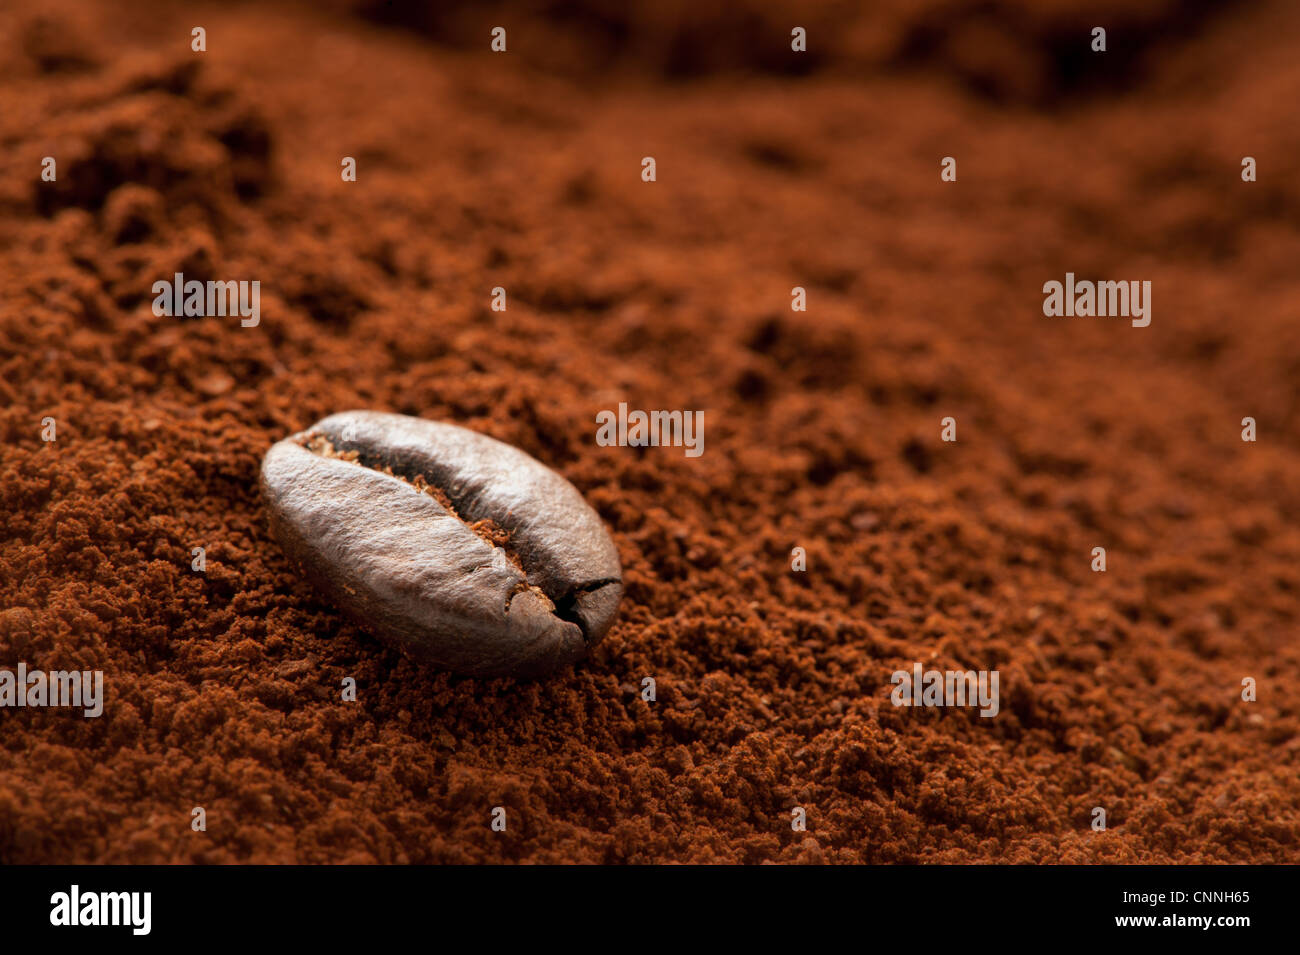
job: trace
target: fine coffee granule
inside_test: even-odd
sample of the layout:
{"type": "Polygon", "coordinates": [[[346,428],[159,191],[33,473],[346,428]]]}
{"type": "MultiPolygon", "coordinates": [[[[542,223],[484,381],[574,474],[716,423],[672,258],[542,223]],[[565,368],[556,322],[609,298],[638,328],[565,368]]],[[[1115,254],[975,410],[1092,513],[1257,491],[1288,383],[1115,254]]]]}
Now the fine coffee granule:
{"type": "Polygon", "coordinates": [[[104,716],[0,710],[0,862],[1298,862],[1300,471],[1297,181],[1300,9],[1282,0],[1245,4],[895,1],[853,15],[838,4],[736,4],[748,18],[652,4],[556,23],[535,6],[351,2],[177,7],[10,0],[0,14],[0,666],[104,670],[104,716]],[[346,622],[303,583],[268,534],[257,469],[270,444],[341,408],[376,408],[460,424],[522,448],[573,482],[610,528],[624,563],[624,604],[607,640],[573,670],[529,685],[454,677],[415,665],[346,622]],[[1066,273],[1153,281],[1154,322],[1044,318],[1040,287],[1066,273]],[[625,401],[632,407],[704,409],[708,452],[596,446],[594,416],[625,401]],[[889,674],[917,663],[933,669],[999,669],[1001,712],[893,707],[889,674]],[[154,316],[149,287],[179,271],[189,280],[259,279],[262,321],[154,316]],[[515,10],[507,55],[487,50],[492,19],[515,10]],[[1094,19],[1110,26],[1109,60],[1083,53],[1094,19]],[[790,61],[789,28],[804,19],[809,59],[790,61]],[[939,181],[942,157],[957,157],[958,182],[939,181]],[[188,49],[197,22],[208,29],[207,53],[188,49]],[[792,287],[807,289],[808,312],[790,311],[792,287]],[[657,158],[657,182],[640,181],[642,157],[657,158]],[[1244,156],[1258,160],[1258,182],[1240,181],[1244,156]],[[508,809],[507,832],[490,831],[494,806],[508,809]],[[44,156],[57,158],[57,181],[39,179],[44,156]],[[343,156],[357,160],[357,182],[340,180],[343,156]],[[939,440],[945,416],[957,419],[957,442],[939,440]],[[1245,416],[1258,421],[1258,442],[1240,440],[1245,416]]]}

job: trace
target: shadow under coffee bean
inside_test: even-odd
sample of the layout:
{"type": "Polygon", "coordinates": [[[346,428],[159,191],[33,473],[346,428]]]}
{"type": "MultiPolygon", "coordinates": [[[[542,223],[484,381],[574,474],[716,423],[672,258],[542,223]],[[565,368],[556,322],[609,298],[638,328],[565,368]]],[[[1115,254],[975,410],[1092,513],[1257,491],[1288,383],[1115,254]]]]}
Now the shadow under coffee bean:
{"type": "Polygon", "coordinates": [[[618,553],[595,511],[568,481],[517,448],[457,426],[394,414],[353,410],[332,416],[273,445],[264,458],[261,479],[273,536],[318,589],[359,626],[416,659],[460,673],[483,676],[539,676],[580,658],[607,634],[623,592],[618,553]]]}

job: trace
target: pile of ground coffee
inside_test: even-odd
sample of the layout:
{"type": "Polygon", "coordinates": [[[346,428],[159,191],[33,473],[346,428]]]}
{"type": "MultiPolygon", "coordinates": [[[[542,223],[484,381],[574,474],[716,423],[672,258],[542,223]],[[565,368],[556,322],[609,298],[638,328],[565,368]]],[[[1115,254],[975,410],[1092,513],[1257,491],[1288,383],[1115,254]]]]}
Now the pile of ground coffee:
{"type": "Polygon", "coordinates": [[[10,0],[0,18],[0,665],[104,671],[105,711],[91,720],[56,709],[0,710],[0,862],[1296,861],[1300,825],[1297,609],[1300,605],[1300,347],[1298,154],[1295,4],[1107,3],[1111,58],[1092,59],[1083,2],[889,3],[868,18],[829,2],[796,12],[736,1],[706,18],[693,4],[483,6],[387,3],[131,5],[10,0]],[[268,533],[257,470],[268,446],[329,413],[367,407],[454,422],[518,446],[573,482],[609,527],[625,568],[621,616],[594,655],[565,676],[525,685],[459,678],[418,667],[350,625],[297,576],[268,533]],[[1041,285],[1067,273],[1153,281],[1153,323],[1043,316],[1041,285]],[[1001,712],[894,707],[890,674],[915,665],[1001,672],[1001,712]],[[620,404],[704,410],[706,449],[598,447],[595,416],[620,404]],[[260,323],[154,315],[150,285],[180,272],[188,279],[261,281],[260,323]],[[791,60],[789,30],[807,17],[809,60],[791,60]],[[507,26],[508,53],[491,53],[489,29],[507,26]],[[957,159],[957,182],[940,182],[942,157],[957,159]],[[1241,181],[1242,157],[1258,160],[1258,182],[1241,181]],[[1258,421],[1259,441],[1240,440],[1244,416],[1258,421]],[[806,288],[808,311],[791,311],[792,287],[806,288]],[[956,419],[957,441],[940,441],[942,418],[956,419]]]}

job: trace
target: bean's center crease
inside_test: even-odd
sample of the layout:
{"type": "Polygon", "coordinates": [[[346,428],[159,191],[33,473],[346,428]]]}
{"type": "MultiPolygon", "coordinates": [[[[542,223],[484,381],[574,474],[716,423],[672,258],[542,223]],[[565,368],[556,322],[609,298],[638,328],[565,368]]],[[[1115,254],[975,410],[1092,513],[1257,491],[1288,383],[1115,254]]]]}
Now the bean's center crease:
{"type": "Polygon", "coordinates": [[[389,465],[368,462],[357,450],[341,450],[326,436],[318,432],[311,432],[298,441],[305,450],[322,457],[338,460],[383,473],[400,481],[418,492],[432,497],[452,516],[463,523],[468,529],[495,549],[501,550],[507,559],[525,579],[517,583],[507,598],[507,610],[515,596],[524,591],[532,591],[545,601],[549,609],[554,610],[554,602],[543,590],[527,582],[528,572],[519,556],[509,545],[513,533],[502,527],[489,517],[472,522],[465,520],[444,490],[430,482],[424,475],[418,473],[412,476],[395,472],[389,465]]]}

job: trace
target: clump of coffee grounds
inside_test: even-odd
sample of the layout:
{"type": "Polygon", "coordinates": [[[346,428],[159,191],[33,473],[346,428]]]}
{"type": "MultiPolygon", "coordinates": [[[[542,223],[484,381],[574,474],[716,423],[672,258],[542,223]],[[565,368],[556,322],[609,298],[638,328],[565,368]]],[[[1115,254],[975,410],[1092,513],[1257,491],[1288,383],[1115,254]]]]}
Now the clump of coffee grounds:
{"type": "Polygon", "coordinates": [[[689,4],[608,5],[438,5],[444,19],[422,20],[414,4],[229,4],[205,13],[208,52],[190,52],[191,18],[163,3],[109,6],[10,0],[0,18],[0,666],[104,671],[107,701],[99,720],[55,709],[0,711],[0,862],[1299,862],[1300,654],[1300,324],[1300,183],[1297,179],[1300,11],[1294,4],[1114,3],[1108,60],[1089,58],[1090,5],[1070,0],[799,5],[729,3],[735,35],[689,4]],[[367,407],[455,422],[522,448],[573,481],[610,527],[625,566],[626,598],[609,637],[574,670],[535,684],[460,679],[417,666],[347,623],[298,576],[269,535],[257,475],[265,449],[328,413],[367,407]],[[1153,282],[1152,323],[1043,317],[1041,286],[1064,275],[1153,282]],[[594,416],[617,406],[705,411],[705,452],[596,446],[594,416]],[[893,707],[891,672],[925,668],[1000,671],[1000,713],[893,707]],[[151,285],[178,271],[188,279],[261,281],[261,323],[153,315],[151,285]],[[808,16],[810,60],[791,62],[789,26],[808,16]],[[490,19],[511,15],[507,55],[489,52],[490,19]],[[958,182],[940,182],[942,157],[957,158],[958,182]],[[656,157],[657,182],[641,182],[641,157],[656,157]],[[1259,181],[1241,182],[1242,157],[1257,159],[1259,181]],[[790,310],[792,287],[807,289],[808,311],[790,310]],[[57,181],[39,179],[44,156],[57,158],[57,181]],[[341,181],[341,158],[356,159],[357,182],[341,181]]]}

